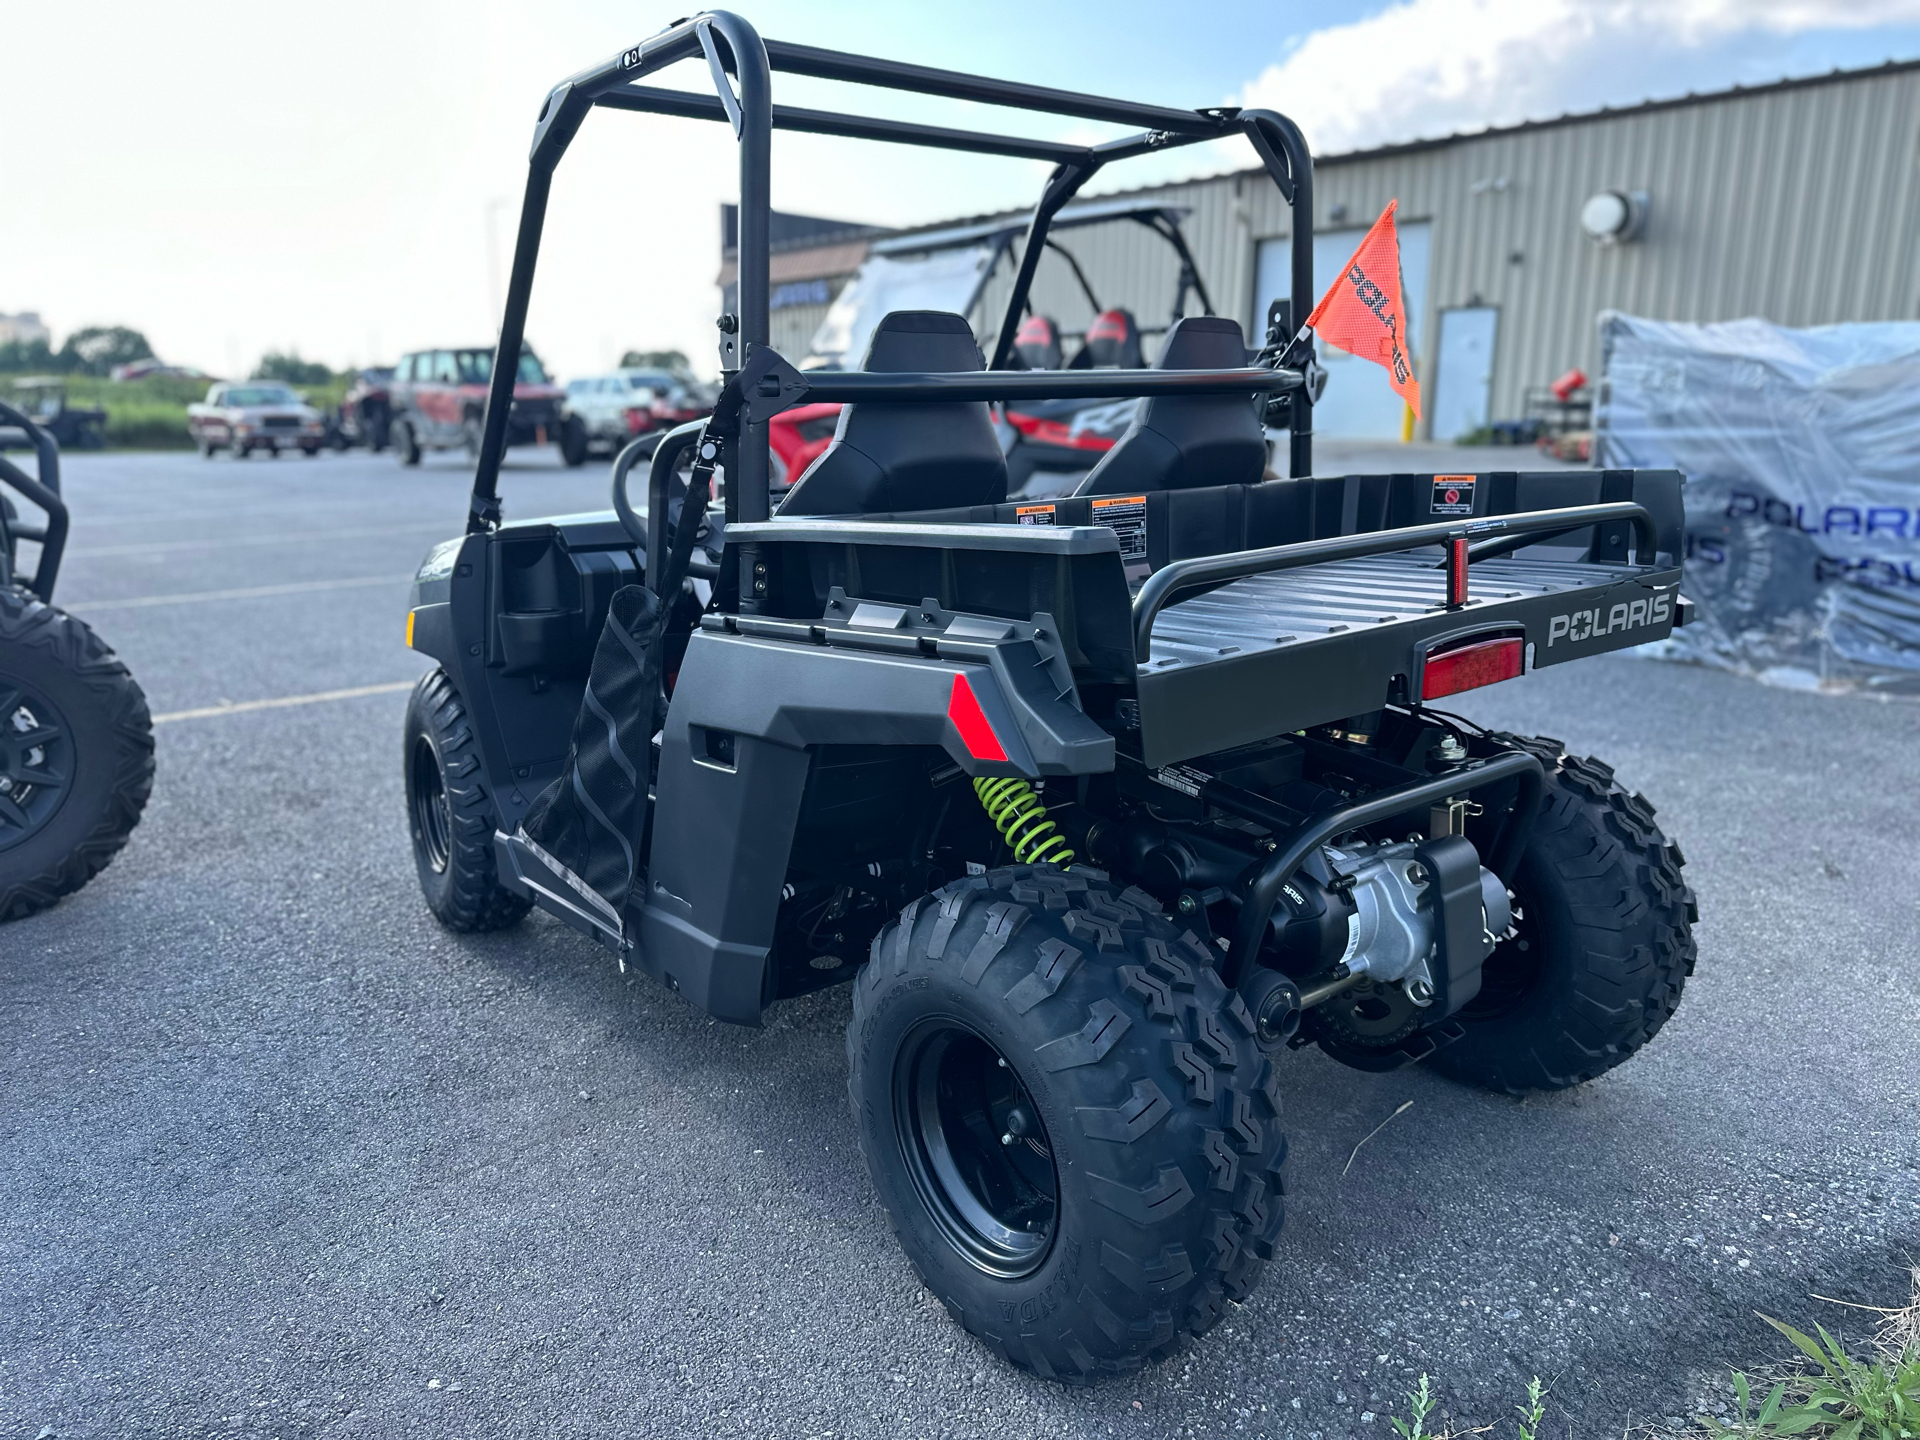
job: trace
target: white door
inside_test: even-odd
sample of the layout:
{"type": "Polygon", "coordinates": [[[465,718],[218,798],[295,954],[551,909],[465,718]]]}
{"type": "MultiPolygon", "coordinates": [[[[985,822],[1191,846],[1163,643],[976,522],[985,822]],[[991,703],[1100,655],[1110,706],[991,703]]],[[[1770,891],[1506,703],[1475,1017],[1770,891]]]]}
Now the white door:
{"type": "Polygon", "coordinates": [[[1431,435],[1438,440],[1458,440],[1488,426],[1498,314],[1496,307],[1451,308],[1440,313],[1438,352],[1431,408],[1431,435]]]}
{"type": "MultiPolygon", "coordinates": [[[[1403,432],[1405,404],[1392,388],[1385,368],[1316,342],[1319,358],[1328,371],[1328,386],[1312,417],[1315,434],[1331,438],[1399,440],[1403,432]]],[[[1423,350],[1431,229],[1429,221],[1397,225],[1401,254],[1402,296],[1408,324],[1407,345],[1418,375],[1423,350]]],[[[1270,301],[1291,293],[1291,240],[1279,237],[1258,243],[1254,315],[1263,326],[1270,301]]],[[[1314,238],[1314,270],[1316,289],[1320,294],[1345,267],[1367,233],[1367,227],[1318,233],[1314,238]]]]}

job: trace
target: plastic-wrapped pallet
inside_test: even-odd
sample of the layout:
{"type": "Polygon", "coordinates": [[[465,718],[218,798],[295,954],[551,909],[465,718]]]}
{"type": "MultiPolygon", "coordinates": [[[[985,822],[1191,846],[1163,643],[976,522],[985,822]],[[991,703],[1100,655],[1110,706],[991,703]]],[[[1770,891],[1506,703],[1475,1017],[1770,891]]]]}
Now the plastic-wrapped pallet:
{"type": "Polygon", "coordinates": [[[1920,697],[1920,323],[1861,323],[1794,330],[1756,319],[1714,324],[1667,323],[1607,312],[1600,319],[1604,374],[1596,416],[1596,466],[1676,468],[1686,476],[1686,594],[1700,606],[1699,620],[1662,644],[1660,651],[1799,687],[1868,690],[1920,697]]]}

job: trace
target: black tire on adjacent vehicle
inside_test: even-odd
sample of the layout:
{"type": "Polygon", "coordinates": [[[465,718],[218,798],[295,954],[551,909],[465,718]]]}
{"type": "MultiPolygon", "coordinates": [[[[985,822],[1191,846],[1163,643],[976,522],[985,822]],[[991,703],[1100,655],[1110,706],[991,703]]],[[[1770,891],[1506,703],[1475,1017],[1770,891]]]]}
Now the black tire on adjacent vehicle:
{"type": "Polygon", "coordinates": [[[562,422],[559,440],[560,453],[564,464],[570,468],[577,468],[588,459],[588,438],[584,422],[577,416],[568,416],[562,422]]]}
{"type": "Polygon", "coordinates": [[[422,450],[411,421],[397,420],[391,426],[391,437],[397,459],[402,466],[411,467],[420,465],[422,450]]]}
{"type": "Polygon", "coordinates": [[[909,1259],[956,1320],[1011,1362],[1045,1377],[1077,1382],[1132,1369],[1186,1335],[1203,1333],[1254,1287],[1282,1224],[1284,1142],[1274,1061],[1255,1046],[1251,1015],[1218,977],[1207,945],[1172,924],[1145,892],[1051,867],[1014,866],[955,882],[912,904],[882,930],[855,985],[848,1037],[851,1102],[870,1172],[909,1259]]]}
{"type": "Polygon", "coordinates": [[[0,920],[17,919],[46,907],[85,884],[115,857],[138,822],[152,789],[155,761],[147,699],[124,665],[85,623],[16,586],[0,586],[0,920]]]}
{"type": "Polygon", "coordinates": [[[1543,803],[1511,890],[1516,921],[1484,966],[1482,990],[1459,1014],[1466,1036],[1439,1050],[1427,1063],[1453,1078],[1507,1093],[1560,1089],[1582,1083],[1623,1062],[1653,1038],[1675,1011],[1697,956],[1691,927],[1698,919],[1695,897],[1682,878],[1683,856],[1656,825],[1653,805],[1616,783],[1612,768],[1595,759],[1570,757],[1557,740],[1499,734],[1489,737],[1503,747],[1537,754],[1548,771],[1543,803]]]}
{"type": "Polygon", "coordinates": [[[422,677],[410,696],[403,728],[403,779],[407,798],[409,826],[421,888],[431,911],[449,929],[466,932],[498,930],[515,924],[528,912],[529,902],[500,885],[495,858],[496,810],[484,781],[475,738],[465,702],[443,669],[436,668],[422,677]]]}

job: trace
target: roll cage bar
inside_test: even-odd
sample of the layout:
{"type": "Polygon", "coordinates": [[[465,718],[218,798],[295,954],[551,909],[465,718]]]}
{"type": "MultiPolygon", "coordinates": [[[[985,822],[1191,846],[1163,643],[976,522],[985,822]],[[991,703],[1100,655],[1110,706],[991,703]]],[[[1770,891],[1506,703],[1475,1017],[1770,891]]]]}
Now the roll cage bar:
{"type": "MultiPolygon", "coordinates": [[[[726,449],[728,519],[750,522],[769,518],[769,472],[765,425],[773,412],[815,400],[889,401],[1058,397],[1085,394],[1089,379],[1111,398],[1170,393],[1289,393],[1291,410],[1290,475],[1311,473],[1311,401],[1299,371],[1279,368],[1297,358],[1293,349],[1263,355],[1261,367],[1214,371],[1029,372],[1008,370],[1014,337],[1052,221],[1080,189],[1109,162],[1243,133],[1291,209],[1291,317],[1303,317],[1312,305],[1312,161],[1299,127],[1275,111],[1226,107],[1187,111],[1117,100],[763,39],[745,19],[722,10],[690,17],[554,87],[538,112],[497,354],[520,352],[553,171],[594,106],[725,122],[735,133],[739,154],[738,313],[720,317],[723,391],[708,432],[726,449]],[[770,149],[774,129],[1050,161],[1055,165],[1028,224],[1020,262],[988,371],[944,375],[798,372],[769,348],[770,149]],[[1136,135],[1084,146],[780,105],[771,99],[772,71],[1144,128],[1136,135]],[[704,57],[715,89],[711,96],[634,83],[676,62],[704,57]]],[[[513,369],[494,365],[468,524],[470,533],[490,529],[501,519],[497,485],[512,398],[513,369]]]]}

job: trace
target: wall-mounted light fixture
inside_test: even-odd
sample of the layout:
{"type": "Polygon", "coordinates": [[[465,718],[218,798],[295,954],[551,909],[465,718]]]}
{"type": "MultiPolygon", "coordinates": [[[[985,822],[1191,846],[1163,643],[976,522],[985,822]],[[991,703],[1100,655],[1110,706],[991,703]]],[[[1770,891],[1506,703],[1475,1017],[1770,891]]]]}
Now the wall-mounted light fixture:
{"type": "Polygon", "coordinates": [[[1579,218],[1582,229],[1592,240],[1601,245],[1613,245],[1633,241],[1644,228],[1649,202],[1648,192],[1610,189],[1593,194],[1582,206],[1579,218]]]}

